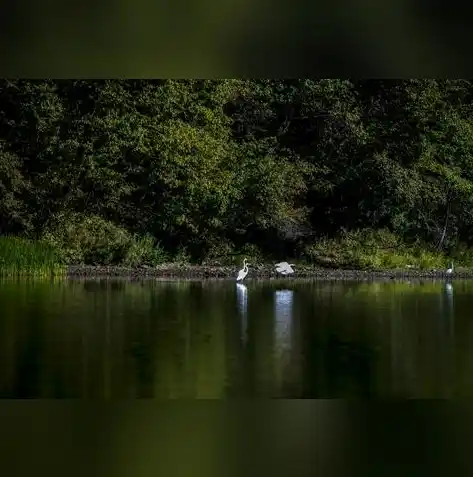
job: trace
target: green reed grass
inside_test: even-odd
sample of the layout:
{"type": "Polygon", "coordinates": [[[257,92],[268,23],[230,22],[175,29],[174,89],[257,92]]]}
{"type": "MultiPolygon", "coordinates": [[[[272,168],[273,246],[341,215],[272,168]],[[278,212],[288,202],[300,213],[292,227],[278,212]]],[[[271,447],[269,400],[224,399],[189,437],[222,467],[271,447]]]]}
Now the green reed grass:
{"type": "Polygon", "coordinates": [[[37,276],[60,275],[65,273],[67,267],[60,263],[59,257],[54,247],[42,241],[37,241],[19,237],[11,236],[2,236],[0,239],[0,275],[5,276],[32,275],[37,276]]]}
{"type": "MultiPolygon", "coordinates": [[[[421,270],[435,269],[439,270],[446,269],[450,263],[451,258],[443,253],[423,247],[403,244],[400,238],[385,230],[360,230],[346,233],[337,238],[327,239],[322,239],[306,248],[305,254],[309,262],[317,262],[322,259],[328,261],[330,266],[359,269],[398,269],[413,268],[421,270]]],[[[464,250],[462,255],[454,256],[455,264],[463,269],[471,268],[471,261],[467,259],[467,254],[464,250]]]]}

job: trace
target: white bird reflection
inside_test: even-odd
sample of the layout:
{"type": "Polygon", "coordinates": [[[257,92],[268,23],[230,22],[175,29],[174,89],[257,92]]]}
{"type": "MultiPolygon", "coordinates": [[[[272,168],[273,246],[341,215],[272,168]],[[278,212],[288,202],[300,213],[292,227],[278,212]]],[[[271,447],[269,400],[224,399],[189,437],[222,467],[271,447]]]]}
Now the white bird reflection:
{"type": "Polygon", "coordinates": [[[452,284],[447,282],[445,285],[445,289],[447,296],[453,296],[453,288],[452,284]]]}
{"type": "Polygon", "coordinates": [[[242,321],[242,339],[245,343],[247,340],[247,329],[248,325],[247,318],[247,287],[241,283],[237,283],[236,285],[238,306],[242,321]]]}
{"type": "Polygon", "coordinates": [[[290,367],[292,340],[293,303],[293,291],[289,290],[281,290],[275,292],[275,317],[274,330],[275,334],[274,339],[274,352],[275,375],[278,389],[281,390],[284,382],[288,379],[291,380],[290,376],[291,372],[289,371],[290,367]]]}
{"type": "Polygon", "coordinates": [[[447,282],[446,284],[445,282],[445,292],[447,300],[448,320],[449,326],[449,330],[452,337],[454,337],[454,303],[453,290],[453,286],[451,283],[447,282]]]}
{"type": "Polygon", "coordinates": [[[454,291],[452,283],[446,281],[444,291],[444,302],[446,305],[446,310],[444,307],[444,327],[442,335],[442,360],[443,360],[441,373],[438,373],[446,379],[445,387],[446,397],[453,398],[455,394],[455,391],[451,384],[457,382],[456,370],[455,321],[454,298],[454,291]]]}
{"type": "Polygon", "coordinates": [[[292,330],[292,319],[293,297],[294,292],[291,290],[281,290],[275,292],[275,336],[276,346],[278,350],[283,351],[289,350],[291,346],[292,330]]]}

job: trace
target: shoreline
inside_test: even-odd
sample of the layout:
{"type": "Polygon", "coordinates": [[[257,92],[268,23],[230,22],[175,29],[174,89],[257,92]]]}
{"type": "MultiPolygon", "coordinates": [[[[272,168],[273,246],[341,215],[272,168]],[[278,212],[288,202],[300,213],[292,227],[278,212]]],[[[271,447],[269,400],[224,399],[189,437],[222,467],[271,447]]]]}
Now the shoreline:
{"type": "MultiPolygon", "coordinates": [[[[404,270],[359,270],[327,269],[308,266],[294,266],[295,273],[286,277],[276,272],[273,265],[263,265],[250,268],[245,281],[256,279],[269,279],[276,278],[285,280],[301,278],[323,280],[382,280],[405,279],[473,279],[473,270],[459,270],[448,276],[444,270],[418,270],[414,269],[404,270]]],[[[130,268],[118,266],[98,266],[72,265],[67,268],[67,277],[72,279],[103,278],[154,279],[235,279],[241,266],[215,266],[193,265],[180,265],[167,264],[154,267],[140,267],[130,268]]]]}

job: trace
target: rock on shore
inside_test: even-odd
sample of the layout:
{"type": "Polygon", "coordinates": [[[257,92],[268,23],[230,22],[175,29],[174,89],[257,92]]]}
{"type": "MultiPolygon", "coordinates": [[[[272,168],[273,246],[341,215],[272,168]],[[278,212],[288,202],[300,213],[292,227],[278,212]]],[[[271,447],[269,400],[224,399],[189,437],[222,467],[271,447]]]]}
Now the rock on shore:
{"type": "MultiPolygon", "coordinates": [[[[68,267],[68,276],[75,278],[115,277],[132,278],[173,278],[190,279],[235,278],[241,266],[213,266],[165,264],[154,267],[143,266],[131,268],[116,266],[96,266],[72,265],[68,267]]],[[[373,279],[442,278],[473,278],[473,270],[459,270],[450,275],[446,274],[444,270],[417,270],[413,269],[399,270],[358,270],[326,269],[307,266],[296,266],[294,275],[283,277],[275,271],[274,265],[249,266],[249,272],[246,279],[257,279],[280,278],[288,279],[299,278],[307,278],[329,280],[368,280],[373,279]]]]}

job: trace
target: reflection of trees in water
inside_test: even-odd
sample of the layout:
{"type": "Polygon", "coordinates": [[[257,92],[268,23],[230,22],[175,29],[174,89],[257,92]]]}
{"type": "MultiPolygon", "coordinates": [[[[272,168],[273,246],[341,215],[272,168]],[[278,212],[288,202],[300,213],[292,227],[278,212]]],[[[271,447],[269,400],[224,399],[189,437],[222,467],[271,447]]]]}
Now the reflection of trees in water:
{"type": "Polygon", "coordinates": [[[302,311],[301,350],[304,363],[303,392],[301,397],[314,398],[347,397],[368,397],[375,394],[378,357],[377,340],[377,321],[366,306],[364,293],[357,288],[364,284],[350,282],[346,283],[335,282],[325,284],[312,290],[305,291],[304,296],[300,298],[302,311]]]}
{"type": "MultiPolygon", "coordinates": [[[[386,375],[390,375],[389,383],[386,381],[385,392],[398,397],[450,397],[473,394],[473,380],[468,383],[461,379],[461,369],[465,367],[468,377],[472,372],[472,341],[467,338],[473,331],[469,317],[471,288],[465,288],[461,282],[451,284],[439,282],[426,282],[422,284],[415,284],[401,293],[391,294],[389,312],[384,320],[384,338],[390,349],[390,360],[385,362],[386,375]]],[[[387,352],[382,355],[387,358],[387,352]]]]}
{"type": "Polygon", "coordinates": [[[434,396],[441,397],[448,397],[452,395],[452,385],[456,379],[454,357],[455,339],[452,326],[453,310],[452,303],[448,303],[449,298],[444,296],[445,291],[442,283],[435,284],[437,293],[413,293],[391,296],[392,304],[387,322],[389,333],[391,384],[390,393],[395,396],[412,397],[422,398],[434,396]]]}
{"type": "MultiPolygon", "coordinates": [[[[47,295],[52,285],[47,281],[20,281],[7,283],[3,281],[0,285],[0,358],[2,369],[0,376],[0,398],[16,397],[27,398],[32,396],[45,397],[48,391],[42,383],[44,370],[42,365],[44,353],[48,346],[48,323],[43,318],[43,313],[50,306],[47,299],[47,295]]],[[[50,382],[47,388],[51,388],[54,383],[50,382]]]]}
{"type": "Polygon", "coordinates": [[[156,368],[156,374],[152,381],[154,396],[163,398],[170,397],[220,397],[224,389],[225,343],[221,307],[222,303],[218,298],[209,306],[209,297],[203,294],[202,286],[197,282],[192,285],[183,296],[177,291],[167,294],[164,302],[164,297],[156,310],[160,317],[160,326],[154,336],[156,347],[156,354],[154,361],[156,368]]]}
{"type": "Polygon", "coordinates": [[[326,285],[311,295],[307,292],[299,299],[304,302],[303,336],[305,365],[305,392],[306,397],[361,396],[379,395],[384,396],[414,397],[449,396],[453,395],[452,385],[458,382],[455,372],[455,348],[458,355],[459,348],[455,346],[452,300],[440,284],[375,283],[372,289],[370,283],[360,284],[347,284],[343,287],[326,285]],[[443,293],[443,305],[439,307],[438,296],[443,293]]]}
{"type": "Polygon", "coordinates": [[[363,397],[367,398],[375,394],[373,385],[375,377],[374,372],[375,362],[377,358],[377,352],[368,344],[361,344],[357,342],[344,341],[340,339],[335,335],[330,335],[326,343],[327,385],[329,392],[332,397],[343,397],[350,396],[363,397]]]}
{"type": "Polygon", "coordinates": [[[290,290],[275,290],[272,286],[252,284],[247,287],[236,287],[238,316],[240,329],[248,316],[247,331],[247,338],[236,357],[238,361],[238,368],[227,377],[232,381],[230,393],[235,396],[242,395],[264,397],[287,396],[297,396],[300,379],[298,369],[300,361],[295,344],[295,322],[293,310],[294,291],[290,290]]]}
{"type": "Polygon", "coordinates": [[[224,396],[343,397],[357,396],[442,397],[473,394],[473,321],[471,317],[471,288],[455,282],[451,289],[444,284],[377,283],[371,294],[370,284],[340,283],[296,284],[294,290],[275,290],[274,284],[248,283],[244,295],[239,294],[234,283],[221,284],[196,282],[176,283],[93,281],[0,284],[0,363],[0,397],[220,397],[224,396]],[[247,342],[242,341],[242,315],[247,319],[247,342]]]}
{"type": "Polygon", "coordinates": [[[39,289],[37,298],[21,284],[15,288],[15,294],[1,302],[2,319],[0,337],[2,362],[5,370],[0,378],[0,396],[47,397],[148,397],[158,396],[219,397],[224,385],[223,367],[225,363],[224,350],[222,299],[217,296],[214,304],[209,307],[198,283],[190,287],[156,286],[149,284],[97,281],[87,283],[76,281],[53,287],[46,284],[39,289]],[[7,309],[12,310],[8,317],[2,312],[7,309]],[[28,296],[26,300],[17,300],[20,295],[28,296]]]}

